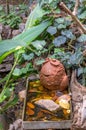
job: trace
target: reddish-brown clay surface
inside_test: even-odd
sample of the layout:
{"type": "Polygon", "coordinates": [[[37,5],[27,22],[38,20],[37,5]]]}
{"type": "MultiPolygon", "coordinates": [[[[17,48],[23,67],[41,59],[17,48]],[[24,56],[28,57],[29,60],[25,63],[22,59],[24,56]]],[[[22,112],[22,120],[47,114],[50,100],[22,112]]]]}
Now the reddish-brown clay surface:
{"type": "Polygon", "coordinates": [[[65,72],[65,69],[63,65],[59,60],[47,58],[45,62],[44,62],[40,72],[40,80],[42,85],[46,88],[50,90],[57,90],[62,91],[66,89],[68,85],[68,78],[65,72]]]}

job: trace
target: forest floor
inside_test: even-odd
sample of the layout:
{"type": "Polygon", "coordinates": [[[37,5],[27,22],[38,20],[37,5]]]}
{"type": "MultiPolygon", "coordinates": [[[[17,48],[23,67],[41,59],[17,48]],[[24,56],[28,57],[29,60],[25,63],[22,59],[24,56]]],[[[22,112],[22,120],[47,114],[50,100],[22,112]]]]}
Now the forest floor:
{"type": "MultiPolygon", "coordinates": [[[[10,127],[9,130],[23,130],[21,123],[22,121],[22,115],[23,107],[24,103],[23,100],[19,100],[17,104],[8,110],[7,111],[6,113],[7,121],[10,127]]],[[[10,71],[12,67],[14,60],[14,59],[13,55],[8,56],[5,60],[4,60],[2,64],[0,64],[0,79],[3,79],[10,71]]],[[[3,39],[11,38],[20,33],[21,33],[24,29],[25,22],[22,22],[22,25],[22,26],[18,29],[13,29],[9,28],[8,27],[8,31],[6,27],[4,30],[4,27],[2,33],[4,34],[3,39]],[[19,29],[21,30],[23,30],[20,32],[19,32],[19,29]],[[10,37],[9,35],[10,33],[10,37]]],[[[19,93],[24,91],[26,88],[26,78],[19,78],[17,81],[17,83],[14,89],[14,93],[18,96],[19,96],[19,93]]],[[[27,3],[29,2],[26,0],[12,0],[14,1],[10,1],[10,5],[17,5],[24,2],[27,3]]],[[[25,21],[27,19],[27,15],[26,17],[25,13],[24,13],[21,15],[23,20],[22,21],[25,21]]],[[[4,5],[5,6],[6,4],[6,0],[0,0],[0,5],[4,5]]],[[[2,88],[3,88],[2,86],[4,85],[2,84],[0,84],[1,89],[2,88]]],[[[51,130],[53,129],[49,129],[47,130],[51,130]]],[[[68,130],[70,129],[65,129],[68,130]]]]}

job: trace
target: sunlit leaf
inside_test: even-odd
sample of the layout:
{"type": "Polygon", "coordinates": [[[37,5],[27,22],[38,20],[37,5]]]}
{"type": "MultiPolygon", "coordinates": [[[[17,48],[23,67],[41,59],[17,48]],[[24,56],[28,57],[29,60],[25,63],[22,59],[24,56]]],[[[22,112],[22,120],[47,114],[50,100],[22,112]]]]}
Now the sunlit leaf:
{"type": "Polygon", "coordinates": [[[46,42],[44,40],[40,41],[37,40],[37,41],[32,42],[31,44],[38,50],[42,50],[43,48],[46,44],[46,42]]]}
{"type": "Polygon", "coordinates": [[[59,102],[59,104],[62,108],[67,109],[71,108],[70,107],[70,105],[67,100],[61,99],[59,102]]]}
{"type": "Polygon", "coordinates": [[[0,42],[0,49],[1,47],[0,51],[0,55],[1,55],[6,52],[14,49],[19,46],[22,47],[22,46],[26,46],[26,43],[20,40],[4,40],[0,42]]]}
{"type": "Polygon", "coordinates": [[[15,68],[13,74],[13,76],[20,76],[21,74],[21,70],[19,68],[15,68]]]}
{"type": "Polygon", "coordinates": [[[25,47],[30,44],[31,44],[32,41],[36,39],[34,38],[37,38],[47,27],[51,24],[48,20],[47,22],[44,22],[40,24],[37,26],[31,28],[15,37],[11,40],[6,40],[0,41],[0,49],[1,47],[0,51],[1,61],[3,59],[8,55],[10,54],[8,53],[6,53],[10,51],[10,53],[11,53],[19,49],[21,48],[19,47],[25,47]],[[5,56],[2,55],[3,53],[4,55],[5,56]]]}
{"type": "Polygon", "coordinates": [[[25,30],[28,30],[26,29],[33,27],[31,26],[35,25],[35,22],[45,14],[45,13],[39,5],[38,3],[37,5],[34,9],[30,14],[26,23],[25,30]]]}
{"type": "Polygon", "coordinates": [[[65,94],[61,96],[57,99],[60,101],[62,99],[68,101],[70,101],[71,97],[67,94],[65,94]]]}

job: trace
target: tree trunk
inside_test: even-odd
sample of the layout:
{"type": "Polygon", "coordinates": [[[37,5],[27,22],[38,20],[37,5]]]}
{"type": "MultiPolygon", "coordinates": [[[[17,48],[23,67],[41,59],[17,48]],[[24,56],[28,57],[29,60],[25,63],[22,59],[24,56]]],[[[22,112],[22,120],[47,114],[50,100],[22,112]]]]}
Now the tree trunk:
{"type": "Polygon", "coordinates": [[[79,83],[77,82],[76,77],[76,72],[73,72],[72,74],[70,86],[72,94],[72,99],[73,111],[73,115],[72,119],[73,123],[72,124],[73,128],[77,128],[73,130],[77,130],[78,127],[78,130],[83,130],[81,129],[85,130],[84,129],[86,130],[86,88],[79,83]]]}
{"type": "Polygon", "coordinates": [[[8,15],[10,11],[9,6],[9,0],[6,0],[6,11],[7,15],[8,15]]]}

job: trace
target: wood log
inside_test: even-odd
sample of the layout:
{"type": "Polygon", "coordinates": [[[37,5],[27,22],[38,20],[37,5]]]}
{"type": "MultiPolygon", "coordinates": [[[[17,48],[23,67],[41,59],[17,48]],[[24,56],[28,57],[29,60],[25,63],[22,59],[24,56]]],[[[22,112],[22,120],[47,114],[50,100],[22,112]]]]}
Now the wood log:
{"type": "Polygon", "coordinates": [[[72,126],[73,128],[77,128],[78,129],[79,128],[81,130],[81,129],[85,129],[86,130],[86,90],[85,86],[83,86],[79,83],[78,82],[76,78],[76,73],[77,72],[73,71],[70,84],[70,87],[72,95],[72,101],[73,109],[72,122],[72,126]]]}

